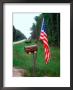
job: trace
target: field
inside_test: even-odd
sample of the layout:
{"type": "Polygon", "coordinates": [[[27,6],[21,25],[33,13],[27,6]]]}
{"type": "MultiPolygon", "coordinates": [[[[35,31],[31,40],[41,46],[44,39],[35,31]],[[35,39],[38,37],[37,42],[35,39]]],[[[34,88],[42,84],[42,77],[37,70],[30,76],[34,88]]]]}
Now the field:
{"type": "MultiPolygon", "coordinates": [[[[60,75],[60,48],[56,47],[50,47],[51,53],[51,58],[49,63],[47,64],[45,64],[44,55],[44,49],[42,44],[41,41],[38,45],[37,57],[36,64],[36,69],[35,76],[38,77],[46,77],[44,76],[53,77],[59,77],[60,75]]],[[[18,68],[22,68],[23,69],[27,71],[25,72],[27,72],[25,76],[30,77],[34,76],[33,75],[33,55],[31,54],[27,54],[24,49],[25,46],[36,44],[34,42],[28,43],[23,42],[23,43],[13,45],[13,66],[18,68]]]]}

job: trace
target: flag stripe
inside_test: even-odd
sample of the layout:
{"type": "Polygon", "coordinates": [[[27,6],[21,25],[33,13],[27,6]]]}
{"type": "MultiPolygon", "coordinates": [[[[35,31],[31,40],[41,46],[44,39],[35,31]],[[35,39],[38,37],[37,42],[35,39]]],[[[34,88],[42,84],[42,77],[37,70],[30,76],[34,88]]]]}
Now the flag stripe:
{"type": "Polygon", "coordinates": [[[44,35],[47,39],[47,34],[46,33],[42,31],[41,34],[42,35],[44,35]]]}
{"type": "Polygon", "coordinates": [[[43,18],[42,24],[40,36],[40,40],[42,40],[44,45],[45,54],[45,58],[46,64],[50,61],[50,55],[51,57],[50,53],[50,49],[48,43],[48,37],[46,33],[45,34],[45,30],[44,26],[45,28],[44,24],[45,26],[44,20],[43,18]]]}
{"type": "Polygon", "coordinates": [[[43,35],[42,34],[40,38],[46,40],[48,42],[47,38],[43,35]]]}

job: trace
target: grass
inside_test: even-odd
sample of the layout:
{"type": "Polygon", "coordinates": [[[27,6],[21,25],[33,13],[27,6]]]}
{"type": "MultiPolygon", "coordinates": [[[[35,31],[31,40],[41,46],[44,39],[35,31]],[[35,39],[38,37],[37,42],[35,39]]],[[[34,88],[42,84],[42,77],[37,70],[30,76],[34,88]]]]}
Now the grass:
{"type": "MultiPolygon", "coordinates": [[[[40,43],[39,43],[37,55],[36,66],[36,76],[39,77],[45,76],[54,77],[59,77],[60,75],[60,49],[56,47],[50,47],[51,53],[51,58],[49,63],[47,64],[45,64],[44,55],[44,49],[42,44],[40,43]]],[[[30,43],[28,43],[22,42],[24,43],[17,44],[13,46],[13,66],[16,67],[26,69],[28,73],[27,76],[28,76],[32,77],[33,71],[33,56],[31,53],[30,55],[25,52],[24,48],[25,46],[34,44],[34,42],[30,43]]]]}

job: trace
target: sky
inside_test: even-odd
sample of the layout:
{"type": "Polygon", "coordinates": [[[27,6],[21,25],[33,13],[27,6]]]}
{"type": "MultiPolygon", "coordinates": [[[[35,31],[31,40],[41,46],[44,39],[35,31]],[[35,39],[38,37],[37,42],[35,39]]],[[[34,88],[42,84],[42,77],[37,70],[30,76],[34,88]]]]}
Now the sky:
{"type": "Polygon", "coordinates": [[[20,30],[27,38],[29,38],[31,34],[30,35],[31,31],[30,29],[31,29],[33,23],[36,23],[34,19],[35,16],[38,16],[42,13],[13,13],[13,25],[14,25],[16,29],[20,30]]]}

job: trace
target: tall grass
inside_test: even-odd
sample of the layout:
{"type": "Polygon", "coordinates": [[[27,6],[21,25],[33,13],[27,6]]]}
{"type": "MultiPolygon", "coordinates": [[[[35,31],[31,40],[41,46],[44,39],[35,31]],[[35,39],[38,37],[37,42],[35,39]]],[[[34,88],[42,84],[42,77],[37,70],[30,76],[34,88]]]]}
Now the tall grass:
{"type": "MultiPolygon", "coordinates": [[[[46,76],[53,77],[59,77],[60,75],[60,49],[56,47],[50,47],[51,54],[51,58],[49,63],[47,64],[45,64],[44,53],[44,49],[42,44],[40,43],[39,42],[37,54],[36,66],[36,70],[35,75],[36,73],[36,77],[46,76]]],[[[31,54],[27,54],[24,49],[25,46],[35,44],[34,42],[28,43],[22,42],[24,43],[17,44],[13,46],[13,66],[15,67],[22,68],[26,70],[27,70],[28,73],[27,76],[32,76],[33,72],[33,55],[31,54]]]]}

